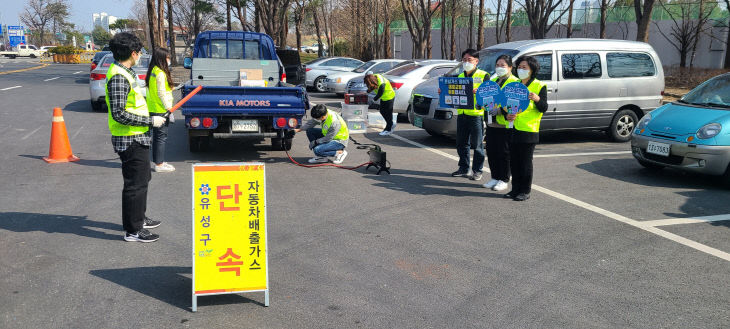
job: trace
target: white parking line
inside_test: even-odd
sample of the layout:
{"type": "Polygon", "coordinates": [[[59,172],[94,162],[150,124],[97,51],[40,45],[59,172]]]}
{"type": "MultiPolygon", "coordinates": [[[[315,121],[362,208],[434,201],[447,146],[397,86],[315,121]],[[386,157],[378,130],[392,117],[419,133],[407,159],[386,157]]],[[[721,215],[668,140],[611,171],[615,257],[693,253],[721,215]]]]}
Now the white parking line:
{"type": "MultiPolygon", "coordinates": [[[[697,242],[657,228],[656,227],[643,225],[642,222],[634,220],[629,218],[587,203],[568,196],[534,184],[532,186],[533,189],[574,205],[604,216],[641,229],[697,250],[717,257],[730,262],[730,254],[697,242]]],[[[458,161],[458,157],[452,155],[432,148],[397,135],[392,134],[391,136],[402,141],[425,149],[453,160],[458,161]]]]}
{"type": "Polygon", "coordinates": [[[0,91],[4,91],[13,89],[17,88],[21,88],[22,86],[17,85],[19,86],[7,87],[9,88],[0,89],[0,91]]]}
{"type": "Polygon", "coordinates": [[[61,78],[59,77],[53,77],[55,78],[51,78],[43,80],[44,81],[49,81],[61,78]]]}
{"type": "Polygon", "coordinates": [[[673,218],[640,222],[641,225],[650,227],[665,226],[672,225],[689,224],[704,223],[718,221],[723,221],[730,220],[730,214],[724,214],[726,215],[705,216],[701,217],[683,218],[673,218]]]}
{"type": "Polygon", "coordinates": [[[23,137],[22,136],[21,140],[25,140],[31,136],[43,127],[41,126],[40,126],[23,137]]]}
{"type": "Polygon", "coordinates": [[[630,154],[631,154],[631,151],[616,151],[612,152],[590,152],[578,153],[556,154],[546,154],[534,155],[534,158],[543,158],[560,157],[583,156],[609,155],[630,154]]]}
{"type": "Polygon", "coordinates": [[[78,72],[74,72],[73,74],[77,74],[85,72],[83,71],[76,71],[78,72]]]}

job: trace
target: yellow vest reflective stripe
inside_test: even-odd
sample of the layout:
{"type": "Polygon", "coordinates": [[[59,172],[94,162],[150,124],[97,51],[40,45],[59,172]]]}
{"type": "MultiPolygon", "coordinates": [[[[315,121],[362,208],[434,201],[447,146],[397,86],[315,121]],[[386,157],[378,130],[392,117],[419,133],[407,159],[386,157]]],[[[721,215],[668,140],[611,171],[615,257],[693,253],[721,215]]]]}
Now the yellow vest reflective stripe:
{"type": "Polygon", "coordinates": [[[168,93],[172,91],[167,82],[167,77],[163,70],[156,66],[154,66],[152,72],[149,82],[146,95],[146,99],[148,108],[150,113],[165,113],[166,110],[158,94],[157,83],[156,75],[163,77],[165,90],[168,93]]]}
{"type": "MultiPolygon", "coordinates": [[[[456,114],[464,114],[472,116],[483,116],[484,112],[483,108],[478,107],[476,100],[476,94],[474,94],[474,109],[458,109],[456,114]]],[[[488,78],[488,74],[484,70],[477,69],[471,77],[473,80],[473,88],[476,89],[480,86],[484,79],[488,78]]],[[[461,78],[466,77],[465,72],[463,72],[457,76],[461,78]]]]}
{"type": "Polygon", "coordinates": [[[379,89],[382,84],[385,84],[383,93],[380,99],[384,101],[392,100],[395,96],[395,92],[393,88],[388,79],[379,74],[375,74],[376,79],[377,77],[378,89],[379,89]]]}
{"type": "Polygon", "coordinates": [[[136,77],[133,77],[127,70],[112,63],[109,68],[106,75],[105,93],[106,95],[105,99],[108,110],[108,124],[110,131],[113,136],[131,136],[145,133],[149,130],[149,126],[132,126],[124,125],[114,120],[111,114],[112,110],[109,101],[109,96],[108,83],[114,75],[121,75],[127,80],[131,87],[125,106],[125,110],[136,115],[148,117],[149,115],[146,100],[141,94],[142,89],[136,82],[136,77]]]}
{"type": "MultiPolygon", "coordinates": [[[[508,122],[504,116],[501,112],[496,116],[496,122],[501,125],[506,127],[508,124],[508,122]]],[[[517,77],[511,74],[510,75],[502,86],[501,88],[502,88],[510,83],[515,82],[520,82],[521,80],[517,77]]],[[[492,81],[497,81],[499,77],[494,77],[493,79],[492,77],[492,81]]]]}
{"type": "MultiPolygon", "coordinates": [[[[538,110],[533,100],[531,100],[527,109],[515,118],[514,124],[514,128],[521,131],[530,132],[539,132],[540,123],[543,113],[538,110]]],[[[528,91],[539,95],[542,88],[546,86],[546,84],[536,79],[528,86],[528,91]]]]}
{"type": "Polygon", "coordinates": [[[347,124],[341,116],[335,112],[328,109],[328,114],[326,120],[322,124],[322,134],[326,136],[329,129],[332,125],[333,121],[335,117],[339,120],[340,124],[340,129],[338,133],[334,136],[333,140],[347,140],[349,137],[349,132],[347,126],[347,124]]]}

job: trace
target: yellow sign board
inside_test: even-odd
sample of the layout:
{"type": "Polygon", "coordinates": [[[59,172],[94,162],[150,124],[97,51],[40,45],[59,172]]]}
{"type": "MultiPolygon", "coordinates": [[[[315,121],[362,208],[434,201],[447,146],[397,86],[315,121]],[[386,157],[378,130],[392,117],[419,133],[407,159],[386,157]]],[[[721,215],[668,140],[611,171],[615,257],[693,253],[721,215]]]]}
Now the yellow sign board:
{"type": "Polygon", "coordinates": [[[266,218],[265,172],[263,163],[219,163],[215,164],[197,164],[192,166],[193,222],[192,228],[193,262],[193,312],[197,307],[197,296],[261,291],[265,291],[265,305],[269,306],[266,218]]]}

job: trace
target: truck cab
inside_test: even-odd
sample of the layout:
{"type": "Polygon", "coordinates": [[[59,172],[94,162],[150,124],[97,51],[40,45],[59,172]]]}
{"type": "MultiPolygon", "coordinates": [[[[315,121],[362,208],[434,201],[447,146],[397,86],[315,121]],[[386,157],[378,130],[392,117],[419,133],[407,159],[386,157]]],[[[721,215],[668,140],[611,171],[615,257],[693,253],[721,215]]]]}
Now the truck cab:
{"type": "Polygon", "coordinates": [[[263,138],[270,139],[274,149],[290,150],[295,128],[299,127],[308,107],[306,90],[285,83],[285,71],[278,58],[273,40],[266,34],[253,32],[233,31],[207,31],[199,34],[195,41],[192,58],[185,58],[184,67],[191,69],[190,82],[183,87],[183,97],[199,85],[203,86],[199,93],[182,106],[182,111],[188,131],[190,150],[194,152],[206,150],[213,139],[259,139],[263,138]]]}

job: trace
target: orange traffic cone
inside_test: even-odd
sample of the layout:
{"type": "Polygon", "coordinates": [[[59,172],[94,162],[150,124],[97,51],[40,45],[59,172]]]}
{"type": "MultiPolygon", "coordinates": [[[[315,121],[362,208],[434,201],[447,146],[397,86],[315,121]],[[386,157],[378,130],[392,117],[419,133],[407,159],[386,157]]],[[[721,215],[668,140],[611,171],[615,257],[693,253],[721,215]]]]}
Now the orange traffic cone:
{"type": "Polygon", "coordinates": [[[46,162],[51,163],[78,161],[79,157],[73,156],[61,108],[56,107],[53,111],[52,128],[50,144],[49,156],[43,158],[46,162]]]}

